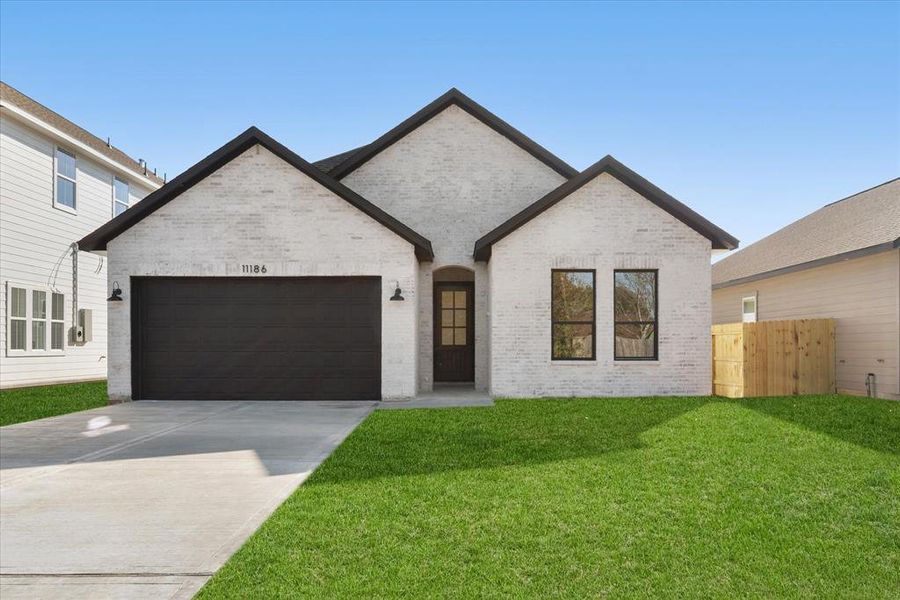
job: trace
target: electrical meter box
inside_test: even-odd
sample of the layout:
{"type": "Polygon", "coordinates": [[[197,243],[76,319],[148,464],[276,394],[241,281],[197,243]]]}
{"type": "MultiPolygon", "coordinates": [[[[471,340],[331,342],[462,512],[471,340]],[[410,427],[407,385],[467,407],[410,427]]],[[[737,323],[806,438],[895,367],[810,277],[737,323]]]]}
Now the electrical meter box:
{"type": "Polygon", "coordinates": [[[92,341],[92,309],[78,309],[78,322],[75,331],[75,339],[76,343],[83,343],[92,341]]]}

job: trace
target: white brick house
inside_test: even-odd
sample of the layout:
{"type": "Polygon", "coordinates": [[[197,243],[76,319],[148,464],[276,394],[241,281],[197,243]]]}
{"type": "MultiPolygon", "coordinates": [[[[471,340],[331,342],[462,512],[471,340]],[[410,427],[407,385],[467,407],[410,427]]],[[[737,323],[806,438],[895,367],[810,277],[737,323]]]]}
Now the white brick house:
{"type": "Polygon", "coordinates": [[[0,388],[103,379],[107,376],[106,313],[108,291],[105,260],[101,257],[73,249],[73,243],[161,186],[164,181],[108,142],[99,138],[0,81],[0,286],[0,346],[0,388]],[[80,315],[87,315],[89,339],[78,339],[75,334],[80,315]]]}
{"type": "Polygon", "coordinates": [[[108,255],[110,288],[120,288],[123,301],[110,303],[110,399],[315,399],[392,398],[413,396],[443,382],[461,383],[502,396],[709,394],[710,254],[713,248],[735,248],[738,241],[610,157],[580,173],[461,93],[453,89],[369,145],[311,164],[253,127],[151,195],[144,202],[81,240],[80,247],[108,255]]]}

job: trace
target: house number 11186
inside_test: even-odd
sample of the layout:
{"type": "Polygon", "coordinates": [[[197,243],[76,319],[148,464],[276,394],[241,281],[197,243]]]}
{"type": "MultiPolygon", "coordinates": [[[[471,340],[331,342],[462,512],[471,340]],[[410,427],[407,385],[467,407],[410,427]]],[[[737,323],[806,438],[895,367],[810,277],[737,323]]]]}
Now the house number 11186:
{"type": "Polygon", "coordinates": [[[263,274],[267,273],[267,269],[266,265],[252,264],[241,264],[241,272],[245,274],[263,274]]]}

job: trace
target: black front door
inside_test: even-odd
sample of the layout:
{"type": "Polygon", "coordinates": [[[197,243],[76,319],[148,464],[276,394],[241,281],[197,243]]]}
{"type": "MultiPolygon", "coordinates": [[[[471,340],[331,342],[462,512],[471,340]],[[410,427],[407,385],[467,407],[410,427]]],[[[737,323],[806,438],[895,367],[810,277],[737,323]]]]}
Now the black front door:
{"type": "Polygon", "coordinates": [[[473,283],[455,282],[453,283],[435,283],[434,290],[434,378],[435,382],[474,382],[474,320],[473,283]]]}

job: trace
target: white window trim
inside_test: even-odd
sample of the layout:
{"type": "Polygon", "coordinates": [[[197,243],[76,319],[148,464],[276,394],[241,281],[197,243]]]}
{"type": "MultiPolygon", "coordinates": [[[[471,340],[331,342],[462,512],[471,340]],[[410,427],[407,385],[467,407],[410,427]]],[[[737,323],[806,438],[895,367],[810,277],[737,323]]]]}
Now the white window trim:
{"type": "Polygon", "coordinates": [[[67,332],[65,322],[65,293],[48,288],[42,287],[30,286],[11,281],[6,281],[6,313],[5,318],[7,326],[7,332],[5,349],[7,357],[48,356],[60,356],[65,355],[67,340],[67,332]],[[47,296],[47,308],[45,321],[45,349],[32,349],[33,323],[33,291],[45,292],[47,296]],[[26,295],[25,318],[11,317],[11,288],[25,289],[26,295]],[[25,329],[25,350],[11,348],[11,320],[24,320],[26,324],[25,329]],[[63,322],[63,349],[50,349],[52,342],[52,326],[54,322],[63,322]],[[52,320],[52,297],[54,293],[63,295],[63,321],[52,320]]]}
{"type": "Polygon", "coordinates": [[[117,216],[116,209],[117,204],[124,204],[125,210],[131,207],[130,196],[130,182],[126,179],[113,174],[112,185],[112,201],[111,214],[114,219],[117,216]],[[127,198],[125,204],[116,198],[116,180],[125,184],[126,188],[127,198]]]}
{"type": "Polygon", "coordinates": [[[758,322],[758,298],[756,294],[752,296],[746,296],[741,299],[741,316],[742,314],[741,322],[758,322]],[[753,313],[744,313],[744,303],[748,301],[753,301],[753,313]],[[752,319],[746,318],[752,314],[752,319]]]}
{"type": "Polygon", "coordinates": [[[78,190],[77,175],[78,171],[77,162],[77,155],[74,151],[70,151],[60,145],[54,146],[53,163],[53,207],[71,214],[77,214],[78,198],[78,190]],[[75,192],[74,196],[75,204],[74,208],[57,202],[58,196],[58,179],[59,177],[72,182],[75,187],[75,192]],[[72,156],[75,162],[75,178],[70,178],[59,173],[58,166],[58,159],[57,154],[59,150],[72,156]]]}
{"type": "Polygon", "coordinates": [[[29,302],[28,295],[29,291],[27,287],[9,282],[7,282],[6,289],[6,322],[7,342],[6,346],[7,356],[21,356],[26,355],[30,345],[29,322],[28,314],[29,302]],[[24,317],[13,317],[11,313],[12,311],[12,288],[24,289],[25,293],[25,298],[24,317]],[[25,330],[24,349],[14,349],[11,347],[12,331],[12,321],[24,321],[25,325],[24,330],[25,330]]]}

